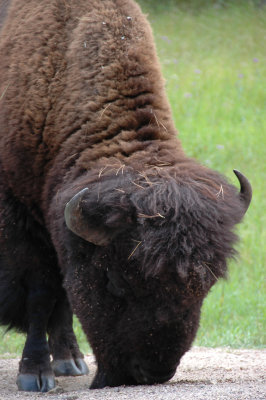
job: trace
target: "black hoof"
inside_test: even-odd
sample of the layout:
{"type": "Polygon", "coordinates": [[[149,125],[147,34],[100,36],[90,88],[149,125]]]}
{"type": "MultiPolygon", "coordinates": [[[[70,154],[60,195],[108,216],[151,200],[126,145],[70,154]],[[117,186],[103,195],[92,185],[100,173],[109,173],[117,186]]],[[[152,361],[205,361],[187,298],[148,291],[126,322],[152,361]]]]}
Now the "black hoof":
{"type": "Polygon", "coordinates": [[[86,364],[82,358],[80,358],[75,360],[71,359],[67,360],[55,360],[51,363],[55,376],[77,376],[84,375],[88,374],[89,370],[86,364]]]}
{"type": "Polygon", "coordinates": [[[17,380],[17,384],[18,388],[21,391],[36,392],[47,392],[55,388],[56,385],[55,382],[54,376],[51,374],[41,374],[40,376],[36,374],[18,374],[17,380]]]}

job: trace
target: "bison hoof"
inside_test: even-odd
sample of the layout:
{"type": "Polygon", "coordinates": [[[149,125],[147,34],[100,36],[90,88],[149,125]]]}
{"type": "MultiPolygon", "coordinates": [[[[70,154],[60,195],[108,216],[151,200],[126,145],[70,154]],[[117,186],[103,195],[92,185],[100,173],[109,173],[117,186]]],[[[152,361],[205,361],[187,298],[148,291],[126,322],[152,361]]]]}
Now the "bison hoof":
{"type": "Polygon", "coordinates": [[[54,360],[52,363],[52,368],[54,372],[55,376],[77,376],[84,375],[88,374],[89,370],[86,364],[82,358],[79,358],[75,360],[71,359],[67,360],[54,360]]]}
{"type": "Polygon", "coordinates": [[[20,373],[22,374],[18,374],[17,380],[17,384],[19,391],[38,392],[47,392],[55,388],[56,384],[55,385],[55,380],[53,374],[41,374],[40,376],[36,374],[32,374],[20,373]]]}

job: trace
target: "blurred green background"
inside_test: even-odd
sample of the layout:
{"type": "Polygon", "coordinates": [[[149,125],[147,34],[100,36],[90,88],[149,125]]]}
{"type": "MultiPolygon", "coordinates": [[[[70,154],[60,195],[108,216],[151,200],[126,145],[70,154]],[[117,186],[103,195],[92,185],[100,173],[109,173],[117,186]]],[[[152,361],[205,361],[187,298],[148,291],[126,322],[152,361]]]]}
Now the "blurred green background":
{"type": "MultiPolygon", "coordinates": [[[[200,327],[195,344],[202,346],[260,347],[266,344],[265,334],[266,330],[265,283],[266,239],[265,220],[266,199],[265,189],[266,171],[265,166],[266,152],[266,8],[265,1],[187,0],[141,0],[140,3],[152,26],[175,122],[184,148],[187,154],[196,158],[204,164],[225,174],[233,183],[238,184],[232,170],[236,168],[243,172],[251,181],[254,193],[252,202],[244,221],[237,229],[242,240],[238,243],[239,256],[237,260],[229,263],[229,280],[220,282],[214,286],[204,303],[200,327]]],[[[0,332],[0,353],[21,354],[24,336],[10,332],[3,336],[3,328],[0,332]]],[[[77,321],[75,321],[75,330],[83,351],[88,352],[89,348],[84,335],[77,321]]]]}

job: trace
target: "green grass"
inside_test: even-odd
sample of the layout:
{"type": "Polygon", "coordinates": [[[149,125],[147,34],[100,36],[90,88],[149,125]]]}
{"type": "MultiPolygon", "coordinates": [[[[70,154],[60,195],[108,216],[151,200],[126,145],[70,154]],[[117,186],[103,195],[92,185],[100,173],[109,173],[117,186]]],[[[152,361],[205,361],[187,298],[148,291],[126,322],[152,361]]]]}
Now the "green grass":
{"type": "MultiPolygon", "coordinates": [[[[217,169],[237,184],[232,172],[233,168],[239,169],[250,179],[254,192],[253,200],[244,222],[238,229],[241,240],[238,246],[240,257],[230,263],[228,281],[222,281],[215,285],[204,303],[200,327],[195,344],[207,346],[258,347],[265,346],[266,318],[264,271],[266,262],[265,251],[266,245],[265,214],[266,204],[264,187],[266,178],[265,162],[266,156],[266,98],[265,94],[266,82],[265,52],[266,32],[266,8],[257,8],[249,1],[235,1],[233,6],[227,1],[180,1],[180,6],[176,7],[177,1],[170,0],[163,2],[152,0],[142,0],[143,8],[152,24],[155,38],[175,122],[186,153],[212,168],[217,169]]],[[[20,354],[24,341],[24,336],[8,332],[0,342],[0,353],[20,354]]],[[[88,353],[89,347],[77,321],[75,329],[83,351],[88,353]]]]}

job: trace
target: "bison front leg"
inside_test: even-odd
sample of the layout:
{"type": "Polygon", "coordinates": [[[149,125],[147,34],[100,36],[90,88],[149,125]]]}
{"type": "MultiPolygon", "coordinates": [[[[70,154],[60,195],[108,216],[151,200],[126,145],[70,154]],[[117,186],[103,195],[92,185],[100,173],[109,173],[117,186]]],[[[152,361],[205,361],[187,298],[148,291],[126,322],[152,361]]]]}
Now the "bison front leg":
{"type": "Polygon", "coordinates": [[[73,329],[73,315],[64,290],[62,288],[62,291],[57,302],[50,320],[48,329],[49,337],[49,343],[50,351],[53,357],[52,366],[55,376],[76,376],[88,374],[89,370],[84,360],[84,356],[80,351],[73,329]]]}
{"type": "Polygon", "coordinates": [[[50,364],[50,356],[49,347],[46,338],[47,324],[55,303],[55,301],[49,290],[44,287],[36,287],[33,289],[30,288],[27,301],[27,315],[29,323],[26,341],[19,367],[19,373],[17,379],[17,383],[19,390],[25,391],[46,392],[54,388],[55,384],[54,374],[50,364]]]}
{"type": "Polygon", "coordinates": [[[32,210],[35,216],[34,218],[26,206],[17,199],[9,188],[0,164],[0,324],[7,326],[9,329],[14,328],[27,335],[25,346],[19,368],[17,383],[19,390],[28,391],[38,391],[47,392],[55,386],[54,374],[50,362],[50,350],[46,339],[47,329],[62,286],[62,279],[57,264],[57,257],[50,240],[50,236],[41,222],[41,217],[37,209],[32,210]]]}

